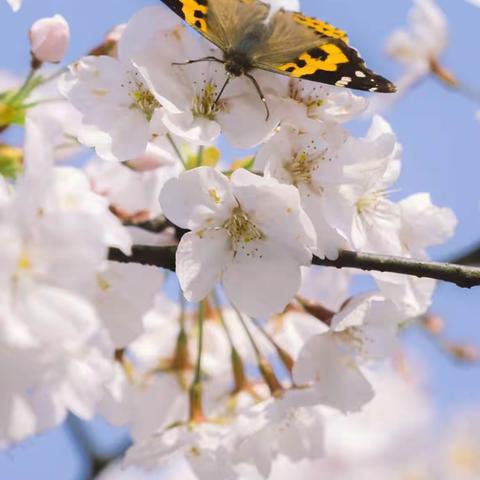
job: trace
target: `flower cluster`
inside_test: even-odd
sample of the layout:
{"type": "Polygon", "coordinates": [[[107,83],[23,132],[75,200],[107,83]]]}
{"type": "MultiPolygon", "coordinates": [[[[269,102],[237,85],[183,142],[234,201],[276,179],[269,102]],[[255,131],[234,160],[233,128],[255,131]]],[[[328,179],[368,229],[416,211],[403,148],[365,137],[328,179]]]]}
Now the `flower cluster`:
{"type": "MultiPolygon", "coordinates": [[[[176,17],[161,7],[150,7],[137,14],[126,27],[118,46],[119,58],[91,56],[76,62],[62,81],[61,90],[83,116],[79,139],[94,148],[104,160],[127,161],[144,154],[148,146],[165,145],[170,140],[198,150],[196,166],[166,183],[160,198],[160,206],[166,217],[179,227],[192,231],[182,238],[177,251],[177,274],[188,301],[199,301],[209,293],[217,282],[221,282],[235,305],[246,313],[258,317],[281,312],[300,288],[300,266],[309,265],[313,255],[335,259],[340,249],[352,249],[370,252],[424,258],[423,248],[447,240],[456,221],[448,211],[434,208],[427,196],[411,197],[397,204],[388,197],[400,173],[401,149],[388,123],[376,116],[365,139],[352,137],[342,124],[362,113],[366,106],[366,100],[332,87],[255,72],[271,113],[266,122],[263,103],[247,78],[235,79],[217,101],[225,76],[223,68],[214,61],[180,65],[190,59],[222,56],[208,42],[194,37],[176,17]],[[222,133],[234,147],[252,148],[260,144],[253,159],[234,172],[207,165],[203,154],[222,133]],[[412,230],[409,225],[417,218],[416,208],[431,210],[434,232],[425,222],[412,230]]],[[[430,282],[414,282],[397,276],[377,275],[381,291],[395,291],[394,301],[407,308],[410,315],[421,313],[428,307],[430,282]]]]}
{"type": "MultiPolygon", "coordinates": [[[[406,380],[395,371],[386,371],[370,377],[379,394],[362,412],[346,417],[325,411],[327,418],[326,433],[329,440],[329,454],[324,458],[311,462],[293,462],[287,458],[280,459],[274,467],[269,478],[273,480],[287,480],[296,476],[309,480],[325,476],[334,480],[403,480],[407,479],[472,480],[478,477],[480,473],[478,458],[480,443],[478,429],[480,417],[478,410],[470,409],[457,413],[453,419],[442,422],[441,427],[435,426],[434,407],[421,389],[418,379],[406,380]]],[[[100,475],[99,480],[149,480],[159,474],[167,480],[193,480],[197,478],[185,461],[178,461],[169,468],[148,473],[132,467],[126,469],[118,462],[114,463],[100,475]]],[[[261,478],[253,475],[246,474],[240,478],[245,480],[261,478]]]]}
{"type": "MultiPolygon", "coordinates": [[[[40,65],[33,63],[32,77],[22,86],[12,85],[0,99],[26,116],[23,162],[14,180],[0,182],[1,289],[0,294],[0,356],[3,360],[0,417],[0,445],[5,446],[59,424],[69,411],[86,420],[99,413],[115,425],[128,426],[134,441],[125,463],[150,468],[183,458],[199,479],[267,478],[284,462],[314,461],[326,455],[329,424],[360,410],[372,400],[378,387],[370,372],[394,354],[400,329],[428,311],[436,281],[385,272],[372,272],[368,291],[352,294],[351,281],[364,273],[357,270],[337,271],[312,267],[313,258],[335,260],[344,249],[426,261],[428,247],[446,242],[456,227],[453,211],[435,206],[426,192],[400,199],[394,194],[401,167],[402,148],[388,122],[375,115],[365,136],[354,136],[344,124],[365,114],[369,100],[344,89],[258,71],[251,72],[264,98],[247,77],[233,78],[224,90],[226,72],[219,61],[196,61],[210,57],[221,58],[221,52],[206,40],[195,35],[170,10],[156,6],[144,8],[58,78],[36,75],[40,65]],[[176,282],[158,267],[109,261],[112,252],[128,261],[133,245],[168,250],[176,246],[176,282]],[[245,151],[245,158],[232,160],[218,147],[225,144],[245,151]],[[64,163],[80,150],[91,157],[73,166],[64,163]]],[[[32,55],[41,62],[60,62],[68,43],[68,25],[57,17],[31,27],[32,55]]],[[[397,34],[396,45],[407,42],[404,34],[397,34]]],[[[291,2],[271,2],[276,6],[294,7],[291,2]]]]}

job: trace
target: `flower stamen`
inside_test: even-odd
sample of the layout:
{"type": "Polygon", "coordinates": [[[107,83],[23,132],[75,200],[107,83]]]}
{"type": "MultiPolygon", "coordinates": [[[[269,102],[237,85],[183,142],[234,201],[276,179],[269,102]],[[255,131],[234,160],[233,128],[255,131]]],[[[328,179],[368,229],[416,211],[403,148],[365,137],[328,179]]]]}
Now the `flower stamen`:
{"type": "Polygon", "coordinates": [[[160,107],[160,104],[153,94],[140,82],[136,82],[137,87],[134,91],[129,94],[133,100],[133,102],[129,108],[137,108],[144,114],[149,122],[153,116],[155,110],[160,107]]]}
{"type": "Polygon", "coordinates": [[[356,204],[357,211],[359,215],[374,211],[380,201],[388,195],[387,191],[383,189],[370,192],[359,199],[356,204]]]}
{"type": "Polygon", "coordinates": [[[193,99],[192,111],[194,116],[198,116],[205,117],[210,120],[214,120],[216,115],[222,110],[222,103],[216,101],[216,87],[212,83],[208,83],[202,90],[200,95],[195,96],[193,99]]]}
{"type": "Polygon", "coordinates": [[[240,206],[236,206],[232,211],[231,217],[225,222],[223,226],[227,231],[235,250],[237,245],[241,242],[248,243],[256,240],[260,240],[264,238],[263,234],[249,218],[247,214],[242,210],[240,206]]]}
{"type": "Polygon", "coordinates": [[[323,190],[321,186],[316,184],[314,186],[313,173],[319,168],[319,164],[325,157],[325,152],[321,152],[320,154],[312,156],[308,155],[304,150],[296,154],[291,161],[286,163],[283,165],[286,171],[290,173],[292,184],[296,186],[303,184],[310,186],[317,194],[321,194],[323,190]]]}

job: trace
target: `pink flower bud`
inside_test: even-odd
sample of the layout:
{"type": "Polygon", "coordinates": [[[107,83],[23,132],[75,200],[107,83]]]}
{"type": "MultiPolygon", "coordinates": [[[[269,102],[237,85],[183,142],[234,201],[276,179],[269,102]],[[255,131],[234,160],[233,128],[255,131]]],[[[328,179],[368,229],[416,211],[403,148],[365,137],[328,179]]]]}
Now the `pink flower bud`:
{"type": "Polygon", "coordinates": [[[32,53],[35,59],[41,62],[57,63],[62,60],[69,45],[70,33],[69,26],[66,20],[60,14],[55,16],[38,20],[32,26],[29,33],[32,53]]]}

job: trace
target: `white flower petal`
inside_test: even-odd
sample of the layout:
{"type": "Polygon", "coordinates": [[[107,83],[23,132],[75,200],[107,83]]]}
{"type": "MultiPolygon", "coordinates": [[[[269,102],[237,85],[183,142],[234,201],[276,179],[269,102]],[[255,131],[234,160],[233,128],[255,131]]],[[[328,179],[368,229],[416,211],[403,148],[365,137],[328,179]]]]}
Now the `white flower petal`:
{"type": "Polygon", "coordinates": [[[328,333],[315,336],[308,341],[300,353],[293,370],[294,380],[299,385],[313,383],[313,387],[316,393],[318,402],[337,408],[345,413],[358,410],[373,398],[374,393],[372,387],[360,370],[350,354],[346,352],[337,342],[336,334],[328,333]]]}
{"type": "Polygon", "coordinates": [[[228,236],[226,231],[222,229],[216,230],[213,229],[200,231],[190,232],[184,235],[177,249],[176,258],[176,270],[179,280],[181,286],[185,296],[190,301],[199,301],[205,298],[213,288],[221,279],[222,274],[227,265],[232,261],[233,253],[230,247],[228,236]]]}
{"type": "Polygon", "coordinates": [[[211,167],[201,167],[183,173],[177,178],[170,179],[164,186],[160,195],[160,204],[165,215],[174,223],[182,228],[195,229],[208,228],[222,225],[230,216],[231,210],[235,207],[236,203],[232,194],[229,179],[211,167]]]}
{"type": "Polygon", "coordinates": [[[223,284],[229,298],[241,311],[253,317],[262,317],[274,313],[280,313],[292,299],[299,289],[301,281],[300,267],[295,259],[291,258],[288,251],[278,245],[261,241],[253,241],[244,249],[240,249],[226,270],[223,277],[223,284]]]}
{"type": "Polygon", "coordinates": [[[406,244],[408,249],[420,250],[424,248],[446,242],[453,234],[457,223],[457,219],[453,211],[447,208],[441,208],[433,205],[429,193],[419,193],[410,196],[403,200],[399,203],[402,219],[402,240],[406,244]]]}
{"type": "Polygon", "coordinates": [[[141,334],[143,330],[142,317],[152,307],[155,295],[160,292],[163,282],[163,274],[160,268],[136,264],[123,264],[109,261],[107,270],[98,274],[98,286],[95,296],[94,301],[98,311],[109,331],[116,348],[123,348],[141,334]]]}

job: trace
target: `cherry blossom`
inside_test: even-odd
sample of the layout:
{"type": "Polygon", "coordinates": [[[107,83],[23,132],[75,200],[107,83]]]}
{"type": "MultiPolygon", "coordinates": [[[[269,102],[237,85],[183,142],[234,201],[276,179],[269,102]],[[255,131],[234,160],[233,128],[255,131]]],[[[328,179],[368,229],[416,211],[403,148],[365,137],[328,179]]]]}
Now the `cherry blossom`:
{"type": "Polygon", "coordinates": [[[280,99],[284,106],[285,115],[281,124],[290,126],[303,132],[310,131],[314,132],[320,128],[319,122],[336,123],[343,123],[351,120],[362,114],[368,106],[365,98],[358,96],[347,90],[343,90],[327,85],[291,78],[285,85],[286,92],[282,92],[280,99]]]}
{"type": "MultiPolygon", "coordinates": [[[[254,73],[259,84],[263,86],[270,117],[266,120],[265,106],[251,81],[245,77],[232,79],[219,99],[218,97],[227,78],[223,65],[215,61],[205,61],[183,65],[171,65],[209,57],[221,58],[221,52],[214,50],[210,44],[200,39],[191,37],[184,27],[176,25],[169,30],[165,30],[163,18],[174,15],[159,6],[157,12],[147,11],[162,19],[145,47],[130,53],[130,59],[143,76],[149,89],[165,108],[163,122],[170,132],[196,144],[208,145],[218,138],[221,132],[235,147],[246,148],[257,145],[270,135],[279,121],[278,108],[272,95],[275,91],[273,87],[278,83],[276,77],[266,73],[254,73]]],[[[136,21],[126,31],[138,44],[146,34],[144,24],[136,21]]]]}
{"type": "Polygon", "coordinates": [[[272,177],[283,183],[290,184],[296,186],[301,196],[302,206],[314,225],[317,235],[317,248],[314,253],[321,257],[337,258],[339,249],[347,245],[347,239],[328,224],[324,211],[326,202],[330,202],[329,191],[337,192],[345,181],[342,169],[342,161],[335,146],[337,139],[333,142],[329,141],[331,136],[342,138],[346,142],[346,132],[334,128],[332,133],[328,129],[324,136],[326,139],[321,138],[318,132],[307,134],[299,134],[291,128],[282,128],[280,132],[273,137],[259,150],[255,164],[257,168],[264,169],[266,177],[272,177]]]}
{"type": "Polygon", "coordinates": [[[324,431],[324,418],[320,410],[311,408],[297,407],[287,394],[280,398],[261,403],[246,412],[239,420],[233,431],[233,435],[238,437],[234,444],[234,463],[246,463],[244,470],[250,472],[253,465],[262,478],[269,478],[273,462],[279,457],[286,458],[293,462],[299,462],[303,459],[315,460],[323,457],[325,451],[323,429],[324,431]],[[237,434],[236,430],[242,433],[237,434]]]}
{"type": "Polygon", "coordinates": [[[131,160],[128,165],[98,158],[94,158],[86,165],[85,170],[94,191],[107,198],[110,205],[118,216],[127,220],[147,220],[155,218],[161,214],[161,210],[158,200],[159,194],[163,186],[168,179],[179,174],[182,168],[181,164],[167,141],[164,139],[148,145],[144,155],[131,160]]]}
{"type": "Polygon", "coordinates": [[[14,362],[18,354],[18,362],[28,368],[24,360],[29,356],[36,358],[34,376],[26,375],[23,381],[9,381],[8,388],[2,390],[4,398],[2,416],[2,443],[18,440],[61,423],[69,410],[84,418],[92,418],[104,384],[111,374],[112,346],[93,307],[81,292],[95,276],[107,252],[99,222],[102,212],[98,210],[87,212],[73,203],[69,204],[58,188],[55,176],[61,169],[48,168],[51,153],[45,133],[32,118],[27,120],[26,173],[17,189],[2,207],[1,237],[10,246],[2,251],[1,301],[2,309],[0,336],[3,351],[14,362]],[[24,415],[24,421],[15,419],[17,414],[24,415]]]}
{"type": "Polygon", "coordinates": [[[343,171],[344,177],[343,183],[325,203],[326,207],[325,214],[328,223],[347,238],[354,249],[378,253],[400,254],[401,244],[399,239],[400,215],[398,206],[388,198],[389,190],[400,174],[400,158],[401,148],[387,122],[377,115],[373,120],[367,136],[362,139],[350,137],[343,147],[342,154],[346,160],[343,171]]]}
{"type": "MultiPolygon", "coordinates": [[[[127,23],[115,26],[64,70],[60,67],[70,40],[69,26],[61,15],[36,21],[30,29],[31,71],[24,79],[0,73],[0,356],[0,448],[6,448],[60,425],[71,414],[87,421],[97,416],[127,430],[133,443],[122,461],[107,467],[98,479],[186,478],[236,480],[285,480],[293,477],[340,480],[399,480],[403,478],[478,478],[476,415],[470,415],[445,435],[435,431],[436,453],[430,448],[432,411],[405,359],[400,334],[423,319],[432,303],[436,280],[382,271],[326,267],[366,253],[380,264],[384,255],[429,261],[429,248],[451,239],[458,220],[448,206],[437,207],[428,192],[398,197],[402,149],[391,125],[375,114],[365,136],[358,136],[359,123],[376,108],[377,101],[340,88],[256,69],[234,78],[224,70],[224,52],[162,4],[139,10],[127,23]]],[[[439,63],[448,41],[446,17],[433,0],[415,0],[407,28],[395,31],[386,45],[389,53],[407,66],[399,87],[410,86],[429,72],[452,84],[439,63]]],[[[297,0],[270,0],[270,17],[279,9],[301,11],[297,0]]],[[[439,334],[431,335],[443,350],[451,346],[439,334]]],[[[194,16],[205,15],[199,1],[194,16]]],[[[14,11],[22,2],[7,0],[14,11]]]]}
{"type": "MultiPolygon", "coordinates": [[[[420,193],[411,196],[399,202],[401,220],[400,239],[402,246],[401,254],[406,257],[411,257],[421,259],[429,259],[425,248],[445,242],[453,235],[457,222],[455,214],[449,209],[433,206],[429,195],[420,193]]],[[[417,278],[386,272],[373,272],[372,274],[383,294],[387,296],[404,312],[409,316],[413,317],[424,314],[431,305],[432,297],[436,284],[434,280],[426,278],[417,278]]]]}
{"type": "Polygon", "coordinates": [[[222,281],[230,300],[245,313],[255,316],[261,316],[282,310],[300,287],[300,265],[309,265],[312,250],[315,246],[315,233],[310,222],[300,206],[300,200],[295,187],[280,184],[273,180],[259,177],[245,170],[236,170],[230,180],[212,168],[202,167],[181,174],[179,178],[168,181],[162,191],[160,201],[163,210],[168,218],[179,226],[193,230],[182,238],[177,251],[177,274],[187,299],[191,301],[197,301],[207,296],[217,282],[222,281]],[[171,202],[175,198],[183,198],[180,202],[171,202]]]}
{"type": "Polygon", "coordinates": [[[437,61],[446,47],[448,39],[447,19],[445,15],[434,0],[415,0],[414,5],[410,11],[408,28],[404,29],[398,29],[393,32],[387,43],[387,49],[390,55],[404,63],[417,80],[424,75],[431,71],[431,63],[437,61]]]}
{"type": "Polygon", "coordinates": [[[319,402],[335,407],[345,412],[357,410],[373,398],[373,390],[359,366],[358,361],[383,358],[392,351],[398,326],[405,318],[393,304],[380,295],[367,294],[349,301],[343,309],[332,317],[330,327],[325,327],[324,332],[310,337],[298,355],[294,368],[294,380],[299,385],[312,384],[319,402]]]}
{"type": "Polygon", "coordinates": [[[98,155],[108,160],[130,160],[144,153],[150,140],[164,132],[157,118],[160,105],[158,101],[145,85],[140,75],[134,67],[107,56],[95,57],[85,57],[71,67],[69,72],[64,76],[60,85],[62,92],[83,115],[82,121],[86,127],[79,132],[79,140],[84,144],[95,147],[98,155]]]}

